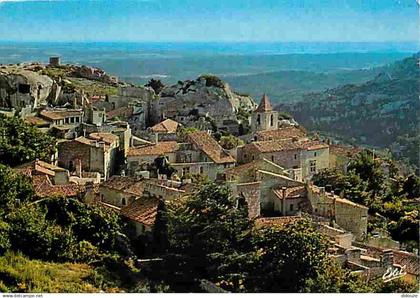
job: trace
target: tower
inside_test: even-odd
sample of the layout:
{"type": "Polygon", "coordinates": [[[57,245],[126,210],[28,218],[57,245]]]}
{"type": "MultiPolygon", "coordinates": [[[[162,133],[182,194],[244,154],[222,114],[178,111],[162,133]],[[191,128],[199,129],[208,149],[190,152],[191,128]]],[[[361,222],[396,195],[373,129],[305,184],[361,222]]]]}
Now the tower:
{"type": "Polygon", "coordinates": [[[274,111],[269,100],[268,95],[264,94],[259,105],[252,115],[251,123],[251,127],[253,132],[268,130],[274,130],[278,129],[278,112],[274,111]]]}

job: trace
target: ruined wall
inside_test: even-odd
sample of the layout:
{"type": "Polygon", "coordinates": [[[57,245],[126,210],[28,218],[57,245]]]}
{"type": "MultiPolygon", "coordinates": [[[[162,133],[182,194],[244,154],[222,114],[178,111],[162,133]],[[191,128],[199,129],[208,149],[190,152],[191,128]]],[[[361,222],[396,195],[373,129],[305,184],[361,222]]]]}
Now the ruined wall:
{"type": "Polygon", "coordinates": [[[307,188],[308,198],[311,204],[312,212],[316,215],[330,218],[334,217],[337,224],[343,229],[352,233],[356,239],[361,239],[365,237],[367,233],[367,222],[368,208],[364,206],[357,204],[336,196],[332,196],[321,189],[309,184],[307,188]]]}
{"type": "Polygon", "coordinates": [[[260,216],[260,194],[261,196],[260,187],[260,182],[251,182],[253,183],[249,183],[237,184],[236,188],[236,192],[239,196],[243,196],[245,199],[247,203],[248,207],[248,214],[250,218],[255,218],[260,216]]]}

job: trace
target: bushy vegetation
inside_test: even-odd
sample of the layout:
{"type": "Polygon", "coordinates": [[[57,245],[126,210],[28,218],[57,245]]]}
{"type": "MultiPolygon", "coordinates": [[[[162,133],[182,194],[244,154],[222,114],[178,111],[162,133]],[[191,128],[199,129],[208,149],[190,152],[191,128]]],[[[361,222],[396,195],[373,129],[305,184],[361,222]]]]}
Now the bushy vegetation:
{"type": "Polygon", "coordinates": [[[230,150],[238,147],[239,146],[244,145],[244,142],[240,139],[234,136],[229,134],[230,135],[222,136],[220,137],[219,144],[225,149],[230,150]]]}
{"type": "Polygon", "coordinates": [[[373,159],[372,152],[363,151],[354,158],[348,166],[348,170],[345,175],[337,170],[325,170],[314,176],[314,183],[319,186],[329,186],[337,192],[341,193],[348,199],[357,203],[368,206],[370,214],[368,226],[369,231],[379,228],[380,229],[384,228],[389,232],[393,239],[407,244],[411,250],[418,247],[419,224],[417,204],[412,200],[418,197],[420,185],[420,178],[414,175],[405,178],[399,175],[396,167],[391,160],[384,161],[383,159],[373,159]]]}
{"type": "Polygon", "coordinates": [[[24,123],[21,119],[14,117],[8,117],[0,114],[0,163],[12,166],[16,166],[39,158],[39,159],[49,161],[52,155],[55,151],[55,140],[50,136],[41,132],[36,128],[24,123]]]}
{"type": "Polygon", "coordinates": [[[208,87],[212,87],[223,88],[224,86],[224,84],[222,80],[216,76],[214,75],[207,74],[199,77],[199,79],[205,79],[206,81],[206,86],[208,87]]]}
{"type": "Polygon", "coordinates": [[[144,86],[152,88],[155,92],[156,94],[160,94],[160,93],[163,89],[166,86],[160,81],[162,80],[156,79],[152,79],[148,81],[148,83],[144,86]]]}

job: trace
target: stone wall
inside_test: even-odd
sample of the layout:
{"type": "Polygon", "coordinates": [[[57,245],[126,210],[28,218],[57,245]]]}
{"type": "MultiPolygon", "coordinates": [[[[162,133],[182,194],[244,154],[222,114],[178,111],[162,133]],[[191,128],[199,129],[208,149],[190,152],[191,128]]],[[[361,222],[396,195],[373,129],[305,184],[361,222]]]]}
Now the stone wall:
{"type": "Polygon", "coordinates": [[[367,234],[367,222],[368,208],[345,199],[327,193],[321,188],[311,185],[307,187],[308,198],[310,202],[312,211],[316,215],[331,218],[335,218],[336,223],[342,228],[350,232],[358,239],[363,239],[367,234]]]}
{"type": "Polygon", "coordinates": [[[260,217],[260,182],[254,182],[250,183],[236,184],[236,192],[238,196],[242,196],[246,200],[248,207],[248,214],[250,218],[260,217]]]}

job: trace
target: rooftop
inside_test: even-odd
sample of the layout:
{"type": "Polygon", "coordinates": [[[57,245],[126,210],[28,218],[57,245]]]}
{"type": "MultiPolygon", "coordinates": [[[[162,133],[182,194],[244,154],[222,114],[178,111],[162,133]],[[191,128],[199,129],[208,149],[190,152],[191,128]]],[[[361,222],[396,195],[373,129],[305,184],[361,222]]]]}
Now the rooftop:
{"type": "Polygon", "coordinates": [[[104,182],[99,186],[104,187],[106,187],[115,190],[132,194],[137,196],[141,196],[143,194],[144,186],[142,181],[138,179],[132,177],[118,176],[112,176],[111,178],[104,182]]]}
{"type": "Polygon", "coordinates": [[[133,115],[133,107],[121,107],[114,110],[112,110],[106,113],[108,119],[110,119],[110,120],[116,117],[125,117],[123,118],[129,117],[133,115]]]}
{"type": "Polygon", "coordinates": [[[285,190],[285,198],[283,198],[283,191],[281,188],[275,189],[272,190],[276,197],[281,200],[286,199],[290,199],[303,198],[307,196],[306,190],[305,186],[297,186],[295,187],[287,187],[285,190]]]}
{"type": "Polygon", "coordinates": [[[214,138],[210,136],[207,132],[200,131],[196,132],[188,134],[188,141],[196,146],[212,159],[213,162],[218,163],[232,163],[236,162],[235,158],[230,155],[224,151],[222,147],[218,144],[214,138]]]}
{"type": "Polygon", "coordinates": [[[59,185],[55,185],[51,182],[50,178],[46,175],[33,175],[32,178],[34,189],[35,195],[40,198],[53,197],[57,196],[70,197],[77,197],[80,193],[84,191],[84,187],[76,184],[59,185]]]}
{"type": "Polygon", "coordinates": [[[81,110],[61,109],[55,109],[51,110],[45,110],[41,111],[40,115],[49,120],[58,120],[63,119],[67,117],[81,116],[82,112],[81,110]]]}
{"type": "Polygon", "coordinates": [[[281,151],[296,150],[302,149],[311,150],[315,150],[319,149],[328,148],[330,145],[314,140],[299,140],[295,141],[293,140],[288,139],[284,140],[280,140],[264,141],[254,142],[249,145],[254,146],[256,150],[262,153],[277,152],[281,151]]]}
{"type": "Polygon", "coordinates": [[[135,156],[154,155],[163,155],[168,153],[172,153],[178,150],[179,148],[179,144],[175,141],[163,141],[156,144],[143,146],[139,147],[130,148],[128,152],[128,156],[135,156]]]}
{"type": "Polygon", "coordinates": [[[150,128],[151,131],[157,133],[176,133],[177,130],[179,125],[181,125],[179,123],[171,119],[167,119],[157,124],[150,128]]]}
{"type": "Polygon", "coordinates": [[[112,144],[117,142],[119,141],[119,137],[111,133],[91,133],[89,136],[89,138],[94,140],[101,141],[102,141],[108,144],[112,144]]]}
{"type": "Polygon", "coordinates": [[[121,215],[130,219],[131,220],[141,223],[147,226],[151,226],[154,224],[157,214],[157,208],[159,203],[159,199],[153,198],[145,198],[143,197],[136,200],[132,203],[130,205],[126,206],[121,209],[121,215]]]}
{"type": "Polygon", "coordinates": [[[256,112],[271,112],[273,109],[271,105],[270,101],[267,95],[265,94],[264,94],[259,105],[256,110],[256,112]]]}
{"type": "Polygon", "coordinates": [[[301,129],[293,126],[289,126],[289,127],[280,128],[276,130],[262,131],[256,133],[255,136],[259,141],[282,140],[295,138],[297,139],[306,138],[306,133],[301,129]]]}

